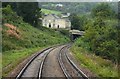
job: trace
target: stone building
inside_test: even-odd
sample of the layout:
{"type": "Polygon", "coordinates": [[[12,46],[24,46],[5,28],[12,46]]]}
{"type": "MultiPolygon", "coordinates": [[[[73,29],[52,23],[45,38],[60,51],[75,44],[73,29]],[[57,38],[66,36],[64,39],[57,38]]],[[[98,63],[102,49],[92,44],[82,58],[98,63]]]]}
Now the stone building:
{"type": "Polygon", "coordinates": [[[57,28],[55,29],[59,28],[70,29],[71,27],[71,23],[69,19],[68,18],[68,17],[60,15],[62,16],[60,17],[56,16],[58,15],[52,14],[48,14],[47,16],[46,14],[42,20],[42,25],[49,28],[57,28]]]}

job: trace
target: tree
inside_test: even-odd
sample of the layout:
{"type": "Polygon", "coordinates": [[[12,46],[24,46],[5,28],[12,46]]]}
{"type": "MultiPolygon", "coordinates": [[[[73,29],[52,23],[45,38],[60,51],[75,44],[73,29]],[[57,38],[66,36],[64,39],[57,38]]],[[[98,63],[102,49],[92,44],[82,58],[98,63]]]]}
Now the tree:
{"type": "Polygon", "coordinates": [[[116,63],[118,62],[118,47],[119,49],[118,40],[118,36],[117,32],[118,32],[116,27],[114,27],[116,26],[111,24],[105,23],[105,21],[103,20],[99,17],[93,19],[91,19],[95,21],[89,21],[87,25],[86,23],[87,30],[86,28],[85,35],[83,38],[83,42],[84,40],[85,44],[89,44],[90,51],[91,51],[97,55],[102,57],[105,58],[109,59],[116,63]]]}
{"type": "Polygon", "coordinates": [[[105,3],[102,3],[96,6],[96,7],[92,9],[92,15],[93,17],[97,17],[98,16],[102,18],[106,18],[115,17],[114,11],[112,9],[109,4],[105,3]]]}
{"type": "Polygon", "coordinates": [[[83,26],[84,24],[84,19],[86,18],[82,17],[81,17],[76,14],[71,14],[70,18],[71,22],[71,29],[82,30],[84,30],[83,26]]]}
{"type": "Polygon", "coordinates": [[[11,5],[12,8],[18,15],[23,17],[23,20],[29,23],[34,26],[38,26],[38,18],[42,17],[41,16],[41,10],[38,5],[38,2],[5,2],[5,4],[4,2],[2,6],[5,7],[8,5],[11,5]]]}
{"type": "Polygon", "coordinates": [[[38,8],[38,3],[36,2],[20,2],[22,3],[17,3],[17,11],[18,15],[22,16],[24,21],[25,21],[35,26],[37,22],[38,17],[37,17],[39,6],[38,8]]]}

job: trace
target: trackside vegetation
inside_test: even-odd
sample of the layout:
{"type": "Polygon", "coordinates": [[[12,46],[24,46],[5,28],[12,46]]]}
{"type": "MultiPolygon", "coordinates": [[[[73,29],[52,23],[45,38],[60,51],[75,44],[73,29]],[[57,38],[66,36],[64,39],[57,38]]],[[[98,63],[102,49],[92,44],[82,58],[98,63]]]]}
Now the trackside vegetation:
{"type": "Polygon", "coordinates": [[[80,37],[81,38],[76,39],[71,49],[71,50],[77,59],[81,62],[82,62],[82,66],[86,67],[96,74],[101,77],[118,77],[118,69],[120,57],[119,59],[119,53],[118,51],[120,47],[118,42],[119,40],[118,35],[119,31],[118,22],[117,14],[112,10],[108,3],[100,3],[102,4],[98,4],[91,12],[91,15],[89,15],[93,17],[86,19],[86,21],[87,22],[83,23],[82,29],[83,28],[85,32],[84,36],[80,37]]]}
{"type": "Polygon", "coordinates": [[[71,51],[73,52],[73,56],[79,61],[81,66],[87,68],[92,72],[98,76],[96,77],[106,78],[113,77],[117,78],[115,77],[118,77],[118,68],[116,64],[112,64],[114,63],[109,60],[101,58],[103,57],[97,56],[91,51],[91,52],[86,50],[86,49],[80,46],[80,42],[82,42],[82,40],[81,39],[77,39],[77,40],[73,46],[72,45],[71,51]]]}
{"type": "Polygon", "coordinates": [[[4,77],[6,77],[9,73],[10,72],[18,65],[28,57],[37,52],[43,49],[44,48],[46,47],[35,47],[33,48],[25,48],[21,50],[13,50],[4,52],[2,58],[3,58],[2,63],[3,61],[2,65],[3,69],[2,67],[3,70],[2,75],[4,77]]]}
{"type": "Polygon", "coordinates": [[[59,44],[64,44],[70,42],[70,38],[69,30],[59,29],[54,29],[43,27],[40,19],[41,19],[44,14],[56,14],[58,15],[65,12],[70,12],[71,14],[69,18],[71,21],[71,29],[77,29],[75,30],[85,31],[84,35],[75,39],[70,49],[72,51],[73,55],[83,68],[86,68],[92,72],[97,76],[97,78],[103,79],[110,78],[118,79],[120,74],[119,75],[120,71],[117,69],[120,69],[120,58],[119,54],[120,46],[119,44],[120,40],[119,36],[120,30],[120,28],[118,24],[119,20],[117,12],[118,11],[116,5],[118,3],[60,3],[64,5],[62,7],[58,6],[56,6],[56,3],[45,3],[39,4],[42,8],[38,7],[38,3],[39,2],[32,2],[34,3],[27,2],[23,2],[19,3],[15,2],[7,2],[2,4],[2,8],[0,8],[2,11],[2,28],[0,28],[0,30],[2,33],[2,57],[2,61],[0,61],[3,65],[1,66],[3,71],[2,74],[3,77],[7,77],[22,61],[39,51],[50,46],[56,45],[59,44]]]}
{"type": "Polygon", "coordinates": [[[19,49],[34,47],[40,47],[48,45],[58,44],[63,43],[67,41],[69,41],[69,39],[61,34],[59,31],[56,31],[52,29],[48,29],[44,27],[40,27],[39,29],[37,28],[33,28],[30,24],[26,23],[22,20],[22,17],[16,16],[18,15],[14,12],[12,10],[10,7],[11,6],[7,6],[9,7],[3,8],[2,12],[3,10],[3,27],[2,31],[3,37],[3,52],[6,51],[16,49],[20,50],[19,49]]]}
{"type": "Polygon", "coordinates": [[[10,5],[9,5],[6,7],[2,8],[2,20],[3,22],[1,30],[2,32],[2,40],[3,62],[3,76],[7,76],[9,72],[13,70],[18,64],[28,57],[34,53],[38,52],[37,51],[47,47],[50,46],[57,44],[62,44],[70,41],[68,37],[61,34],[62,33],[53,29],[49,29],[44,27],[36,28],[31,25],[28,23],[23,21],[23,17],[18,16],[16,12],[13,11],[10,5]]]}

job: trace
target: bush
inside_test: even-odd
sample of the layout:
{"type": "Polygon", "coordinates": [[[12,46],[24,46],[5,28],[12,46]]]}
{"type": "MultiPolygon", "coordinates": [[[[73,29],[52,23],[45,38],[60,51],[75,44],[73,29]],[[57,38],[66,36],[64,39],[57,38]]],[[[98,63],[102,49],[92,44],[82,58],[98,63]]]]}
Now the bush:
{"type": "Polygon", "coordinates": [[[102,58],[108,59],[116,63],[118,62],[118,51],[119,47],[117,38],[118,35],[117,34],[118,32],[116,27],[115,27],[117,24],[115,21],[116,25],[112,22],[111,23],[113,24],[106,23],[109,21],[105,21],[104,19],[104,21],[100,18],[94,18],[93,21],[88,22],[88,24],[86,24],[86,28],[87,28],[85,32],[85,36],[77,40],[75,43],[78,47],[82,47],[89,51],[93,52],[94,53],[99,56],[104,57],[102,58]]]}

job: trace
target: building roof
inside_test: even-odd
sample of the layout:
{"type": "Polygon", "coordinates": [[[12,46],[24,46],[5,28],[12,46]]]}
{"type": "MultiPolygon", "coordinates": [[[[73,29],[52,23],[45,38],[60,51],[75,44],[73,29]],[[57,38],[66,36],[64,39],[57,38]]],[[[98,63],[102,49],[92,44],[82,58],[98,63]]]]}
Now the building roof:
{"type": "Polygon", "coordinates": [[[44,16],[52,16],[57,19],[64,19],[68,18],[68,15],[65,15],[61,14],[61,16],[57,16],[56,14],[47,14],[44,16]]]}
{"type": "Polygon", "coordinates": [[[60,19],[60,17],[56,16],[58,15],[52,14],[50,15],[54,16],[56,19],[60,19]]]}

